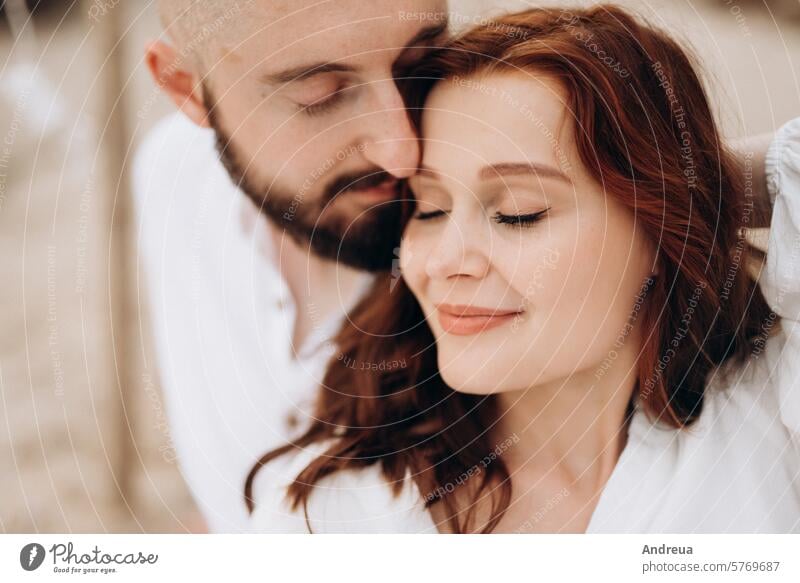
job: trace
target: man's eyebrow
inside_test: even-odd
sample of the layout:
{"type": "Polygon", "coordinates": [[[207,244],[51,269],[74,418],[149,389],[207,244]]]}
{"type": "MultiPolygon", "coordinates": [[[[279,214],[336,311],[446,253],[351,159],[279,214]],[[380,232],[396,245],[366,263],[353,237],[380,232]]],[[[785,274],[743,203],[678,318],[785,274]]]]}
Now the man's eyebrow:
{"type": "MultiPolygon", "coordinates": [[[[349,73],[358,72],[357,68],[350,65],[332,62],[319,62],[289,68],[278,72],[265,74],[259,77],[259,81],[265,84],[283,84],[307,79],[319,74],[334,72],[344,72],[349,73]]],[[[408,50],[426,41],[432,40],[448,30],[448,22],[446,18],[438,24],[421,29],[407,44],[403,51],[408,50]]]]}
{"type": "Polygon", "coordinates": [[[259,77],[259,81],[266,84],[282,84],[294,81],[301,81],[320,74],[334,72],[356,72],[357,68],[352,66],[338,63],[326,62],[321,62],[297,66],[274,73],[265,74],[259,77]]]}
{"type": "Polygon", "coordinates": [[[484,180],[512,176],[531,175],[560,180],[569,183],[573,181],[564,173],[555,167],[543,164],[535,163],[523,163],[514,162],[510,163],[502,163],[486,165],[479,173],[479,179],[484,180]]]}

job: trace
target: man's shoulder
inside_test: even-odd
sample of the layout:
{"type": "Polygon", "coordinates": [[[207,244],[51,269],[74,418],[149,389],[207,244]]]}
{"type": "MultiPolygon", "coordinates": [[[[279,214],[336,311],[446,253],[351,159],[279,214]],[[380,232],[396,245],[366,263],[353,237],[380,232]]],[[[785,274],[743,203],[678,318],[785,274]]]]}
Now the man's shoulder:
{"type": "Polygon", "coordinates": [[[199,127],[178,111],[159,120],[147,133],[136,150],[132,166],[132,182],[134,194],[137,198],[144,197],[147,192],[153,189],[190,190],[208,180],[209,172],[218,179],[227,177],[219,160],[215,148],[215,138],[213,130],[199,127]]]}

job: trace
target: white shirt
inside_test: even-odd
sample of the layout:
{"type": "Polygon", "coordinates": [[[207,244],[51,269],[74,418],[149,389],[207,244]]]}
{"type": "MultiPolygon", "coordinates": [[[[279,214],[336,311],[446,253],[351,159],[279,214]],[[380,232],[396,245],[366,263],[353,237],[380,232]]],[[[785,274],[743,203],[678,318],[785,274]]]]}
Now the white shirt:
{"type": "MultiPolygon", "coordinates": [[[[759,283],[771,308],[782,318],[760,354],[754,355],[724,383],[719,375],[710,375],[701,416],[690,429],[676,430],[651,423],[638,403],[629,428],[628,441],[602,493],[587,528],[587,533],[800,533],[800,117],[782,128],[768,150],[766,171],[770,196],[774,205],[766,267],[759,283]]],[[[321,480],[310,497],[308,511],[312,532],[358,532],[437,533],[437,529],[414,482],[408,474],[398,497],[394,497],[377,463],[365,469],[340,471],[321,480]]],[[[292,512],[285,499],[285,487],[326,445],[318,444],[311,448],[280,458],[263,467],[254,487],[256,507],[252,517],[251,530],[259,532],[308,532],[302,508],[292,512]]]]}
{"type": "Polygon", "coordinates": [[[136,156],[133,173],[133,189],[139,221],[137,238],[154,328],[156,354],[170,428],[165,447],[174,447],[181,471],[212,532],[242,532],[248,525],[243,490],[246,476],[258,458],[268,450],[283,444],[292,433],[287,420],[291,414],[304,421],[332,349],[327,341],[340,326],[339,316],[320,323],[301,348],[299,358],[293,358],[290,347],[295,317],[293,298],[277,267],[265,218],[231,181],[215,152],[213,131],[197,127],[181,114],[174,114],[161,121],[146,138],[136,156]]]}

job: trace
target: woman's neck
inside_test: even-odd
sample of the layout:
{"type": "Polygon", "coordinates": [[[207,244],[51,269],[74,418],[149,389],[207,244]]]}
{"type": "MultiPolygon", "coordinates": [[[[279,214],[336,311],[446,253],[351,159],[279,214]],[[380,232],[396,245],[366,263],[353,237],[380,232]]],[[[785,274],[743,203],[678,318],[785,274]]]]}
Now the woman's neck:
{"type": "Polygon", "coordinates": [[[636,381],[637,370],[631,357],[626,357],[624,349],[613,366],[598,378],[594,368],[569,377],[522,391],[498,394],[500,420],[493,435],[499,443],[512,437],[515,444],[502,454],[514,482],[531,481],[564,482],[564,486],[579,485],[581,491],[589,492],[602,489],[614,468],[627,440],[626,416],[636,381]]]}

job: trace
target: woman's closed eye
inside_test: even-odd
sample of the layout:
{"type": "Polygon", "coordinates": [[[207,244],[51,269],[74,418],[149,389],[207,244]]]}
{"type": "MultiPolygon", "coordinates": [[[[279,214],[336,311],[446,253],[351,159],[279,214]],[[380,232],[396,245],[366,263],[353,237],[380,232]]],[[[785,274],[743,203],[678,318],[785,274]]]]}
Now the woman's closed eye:
{"type": "MultiPolygon", "coordinates": [[[[528,227],[532,226],[543,218],[550,209],[550,207],[541,211],[532,213],[516,214],[504,214],[497,212],[491,217],[496,223],[516,227],[528,227]]],[[[417,220],[432,220],[446,215],[449,211],[441,209],[426,211],[420,211],[415,214],[413,218],[417,220]]]]}
{"type": "Polygon", "coordinates": [[[548,208],[534,213],[514,214],[508,214],[496,213],[493,217],[493,219],[496,223],[520,227],[528,227],[532,226],[543,218],[550,209],[549,206],[548,208]]]}

